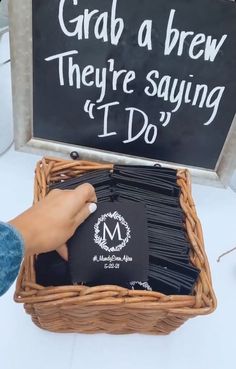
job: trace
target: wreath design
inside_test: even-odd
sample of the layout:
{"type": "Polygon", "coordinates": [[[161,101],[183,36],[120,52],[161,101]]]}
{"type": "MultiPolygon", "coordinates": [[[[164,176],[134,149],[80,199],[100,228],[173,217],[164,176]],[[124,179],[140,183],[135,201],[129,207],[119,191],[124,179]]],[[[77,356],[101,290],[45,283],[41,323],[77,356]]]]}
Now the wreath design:
{"type": "Polygon", "coordinates": [[[133,291],[135,289],[135,285],[137,285],[144,288],[144,289],[148,291],[152,291],[152,289],[150,285],[149,286],[148,282],[135,281],[131,281],[133,282],[130,282],[130,284],[132,288],[133,291]]]}
{"type": "Polygon", "coordinates": [[[131,232],[130,228],[128,224],[125,220],[123,216],[121,216],[116,210],[115,212],[111,212],[103,214],[100,218],[99,216],[97,223],[94,226],[94,232],[95,230],[94,236],[94,240],[95,244],[97,244],[104,250],[110,252],[117,252],[121,250],[121,249],[125,247],[131,237],[131,232]],[[100,229],[99,227],[102,222],[106,221],[107,218],[113,219],[118,221],[125,227],[126,231],[126,236],[122,241],[121,243],[116,246],[110,247],[107,246],[107,241],[103,239],[100,235],[100,229]]]}

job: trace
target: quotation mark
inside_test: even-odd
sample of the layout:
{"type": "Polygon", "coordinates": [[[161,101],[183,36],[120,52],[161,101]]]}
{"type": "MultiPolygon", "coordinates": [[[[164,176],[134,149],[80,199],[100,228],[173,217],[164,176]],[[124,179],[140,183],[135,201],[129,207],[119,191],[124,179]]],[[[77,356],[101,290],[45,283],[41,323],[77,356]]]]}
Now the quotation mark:
{"type": "MultiPolygon", "coordinates": [[[[110,103],[102,106],[96,107],[96,104],[91,101],[92,100],[87,99],[84,105],[84,111],[89,115],[90,119],[95,119],[94,114],[94,108],[99,110],[103,108],[105,110],[104,113],[104,120],[105,128],[106,135],[104,132],[104,135],[98,137],[104,137],[105,134],[106,136],[115,134],[117,134],[113,132],[111,133],[107,133],[107,127],[108,111],[110,106],[120,104],[117,102],[110,103]]],[[[171,119],[172,113],[170,112],[161,111],[160,114],[160,123],[161,123],[163,127],[165,127],[169,124],[171,119]]],[[[135,108],[128,108],[125,110],[129,110],[134,109],[135,111],[135,108]]],[[[146,116],[145,112],[140,111],[142,114],[146,116]]]]}
{"type": "Polygon", "coordinates": [[[84,107],[84,111],[90,115],[88,116],[92,119],[94,119],[93,110],[95,106],[95,104],[90,101],[92,100],[86,100],[84,107]]]}
{"type": "Polygon", "coordinates": [[[163,127],[165,127],[169,124],[171,117],[171,113],[169,112],[162,112],[164,111],[160,112],[161,116],[160,121],[161,122],[163,127]]]}

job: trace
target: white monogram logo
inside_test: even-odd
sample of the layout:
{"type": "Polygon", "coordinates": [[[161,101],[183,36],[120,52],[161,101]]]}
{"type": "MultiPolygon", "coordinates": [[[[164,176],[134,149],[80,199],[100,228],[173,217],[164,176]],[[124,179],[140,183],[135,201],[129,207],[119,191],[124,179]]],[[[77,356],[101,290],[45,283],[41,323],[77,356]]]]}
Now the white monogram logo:
{"type": "Polygon", "coordinates": [[[119,251],[126,246],[129,241],[131,237],[131,231],[129,226],[124,217],[120,215],[116,210],[115,212],[111,212],[103,214],[99,217],[97,222],[94,226],[94,242],[100,246],[103,250],[110,252],[114,252],[119,251]],[[115,226],[108,226],[107,220],[112,219],[116,221],[115,226]],[[116,236],[118,244],[114,246],[109,247],[109,241],[114,241],[116,236]],[[121,235],[122,234],[121,230],[123,227],[125,232],[125,236],[123,239],[121,235]]]}

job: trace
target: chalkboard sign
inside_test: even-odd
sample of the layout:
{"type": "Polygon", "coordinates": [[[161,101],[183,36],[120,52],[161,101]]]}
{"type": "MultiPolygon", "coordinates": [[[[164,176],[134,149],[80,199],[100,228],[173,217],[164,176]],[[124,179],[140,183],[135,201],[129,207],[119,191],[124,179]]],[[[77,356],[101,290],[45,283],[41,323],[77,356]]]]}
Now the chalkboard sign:
{"type": "MultiPolygon", "coordinates": [[[[22,15],[17,1],[10,0],[10,12],[17,25],[12,21],[13,56],[26,62],[33,75],[31,93],[33,100],[31,130],[33,142],[52,142],[56,151],[68,144],[72,147],[85,148],[104,153],[110,152],[215,171],[219,162],[236,111],[235,99],[236,93],[236,7],[234,2],[219,0],[49,0],[26,1],[26,15],[22,15]],[[24,27],[27,33],[24,47],[32,50],[32,61],[28,62],[19,45],[24,27]],[[29,10],[31,23],[29,28],[29,10]]],[[[13,76],[18,87],[19,73],[26,72],[26,65],[19,67],[16,61],[13,76]]],[[[18,111],[20,97],[16,95],[18,111]]],[[[26,127],[24,132],[25,142],[28,132],[26,127]]],[[[28,94],[25,88],[24,97],[28,94]]]]}

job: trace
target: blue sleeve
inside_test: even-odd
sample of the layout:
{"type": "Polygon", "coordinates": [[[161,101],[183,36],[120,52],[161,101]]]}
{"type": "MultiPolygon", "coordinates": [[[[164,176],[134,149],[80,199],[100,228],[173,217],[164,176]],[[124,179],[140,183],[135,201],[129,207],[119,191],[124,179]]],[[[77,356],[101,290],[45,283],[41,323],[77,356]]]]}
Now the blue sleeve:
{"type": "Polygon", "coordinates": [[[19,232],[13,227],[9,224],[0,222],[0,296],[4,294],[10,287],[16,278],[19,271],[20,265],[23,257],[24,251],[24,243],[22,238],[19,232]]]}

